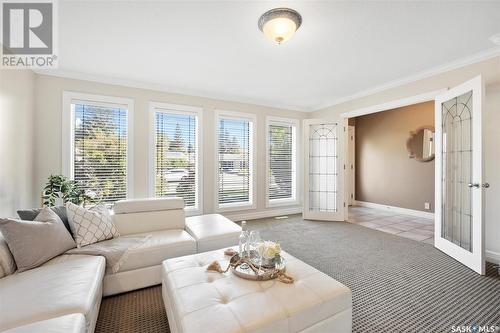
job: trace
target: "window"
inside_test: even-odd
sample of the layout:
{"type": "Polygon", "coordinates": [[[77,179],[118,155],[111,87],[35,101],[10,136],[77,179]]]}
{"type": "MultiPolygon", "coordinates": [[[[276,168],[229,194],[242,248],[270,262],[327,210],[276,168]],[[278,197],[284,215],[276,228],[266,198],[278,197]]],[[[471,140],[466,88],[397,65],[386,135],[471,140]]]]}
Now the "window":
{"type": "Polygon", "coordinates": [[[218,191],[217,196],[219,209],[230,208],[240,209],[245,207],[250,208],[254,208],[254,157],[253,153],[254,137],[254,131],[253,127],[255,122],[253,116],[236,113],[219,113],[217,120],[218,124],[217,147],[218,162],[217,179],[218,191]]]}
{"type": "Polygon", "coordinates": [[[154,120],[154,166],[154,196],[159,197],[177,196],[184,198],[186,207],[192,210],[201,210],[200,205],[201,181],[199,163],[199,138],[200,134],[199,121],[200,114],[199,109],[185,106],[178,106],[159,103],[152,103],[152,109],[154,120]]]}
{"type": "Polygon", "coordinates": [[[82,186],[88,195],[93,196],[98,202],[111,203],[129,197],[131,193],[130,182],[131,171],[129,166],[130,156],[130,137],[129,118],[132,107],[132,102],[128,100],[102,96],[87,95],[72,93],[64,93],[64,101],[65,107],[63,132],[66,138],[64,143],[63,172],[82,186]]]}
{"type": "Polygon", "coordinates": [[[268,118],[267,135],[267,184],[268,206],[290,204],[296,202],[297,174],[296,139],[297,122],[294,120],[289,120],[277,118],[268,118]]]}

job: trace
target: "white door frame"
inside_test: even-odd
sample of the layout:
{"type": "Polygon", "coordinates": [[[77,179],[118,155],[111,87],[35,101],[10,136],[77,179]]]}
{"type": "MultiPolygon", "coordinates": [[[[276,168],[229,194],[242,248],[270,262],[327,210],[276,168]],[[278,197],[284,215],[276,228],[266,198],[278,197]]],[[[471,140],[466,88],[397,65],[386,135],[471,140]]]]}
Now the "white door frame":
{"type": "Polygon", "coordinates": [[[355,155],[355,126],[349,125],[347,135],[347,159],[346,180],[346,184],[348,189],[347,198],[348,206],[354,205],[355,199],[355,155]]]}
{"type": "Polygon", "coordinates": [[[305,219],[332,221],[345,221],[347,209],[346,198],[345,173],[345,153],[346,151],[347,119],[341,118],[323,118],[321,119],[305,119],[303,122],[303,157],[304,163],[303,167],[304,173],[304,194],[303,215],[305,219]],[[313,212],[309,211],[309,126],[313,124],[326,124],[329,123],[337,123],[338,129],[339,130],[338,135],[337,158],[338,162],[337,169],[337,208],[337,212],[313,212]]]}
{"type": "Polygon", "coordinates": [[[435,165],[435,186],[436,190],[435,201],[435,247],[449,255],[480,274],[485,274],[484,222],[482,217],[483,211],[482,196],[483,192],[482,165],[482,102],[484,99],[484,88],[481,76],[478,76],[457,86],[438,96],[437,95],[435,106],[435,126],[436,130],[435,135],[435,156],[436,160],[435,165]],[[467,93],[473,90],[473,100],[472,113],[473,111],[472,146],[473,151],[472,158],[472,183],[478,184],[479,188],[472,188],[472,253],[466,250],[441,236],[442,228],[441,222],[442,218],[442,151],[441,147],[442,131],[442,117],[441,104],[457,96],[467,93]]]}
{"type": "MultiPolygon", "coordinates": [[[[394,100],[384,103],[365,107],[342,113],[340,116],[346,121],[350,118],[381,112],[390,110],[411,105],[435,100],[437,96],[447,91],[448,89],[444,88],[400,99],[394,100]]],[[[345,218],[348,219],[348,209],[345,213],[345,218]]],[[[347,143],[347,136],[346,141],[347,143]]]]}

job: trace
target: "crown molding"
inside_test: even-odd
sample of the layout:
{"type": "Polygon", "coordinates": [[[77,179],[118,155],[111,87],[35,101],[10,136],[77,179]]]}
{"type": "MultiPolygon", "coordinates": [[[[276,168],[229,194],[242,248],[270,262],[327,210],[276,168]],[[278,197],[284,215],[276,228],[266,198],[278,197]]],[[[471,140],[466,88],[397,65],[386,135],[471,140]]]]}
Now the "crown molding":
{"type": "Polygon", "coordinates": [[[474,55],[469,56],[447,63],[413,75],[389,82],[346,96],[334,99],[328,102],[323,103],[314,107],[299,107],[299,106],[260,100],[238,96],[186,89],[158,84],[139,81],[129,80],[58,69],[54,70],[33,70],[37,74],[72,79],[88,81],[133,88],[151,90],[169,93],[229,102],[233,102],[280,109],[285,110],[309,113],[320,110],[381,92],[407,84],[411,83],[469,65],[490,59],[500,55],[500,47],[497,46],[483,51],[474,55]]]}
{"type": "Polygon", "coordinates": [[[150,83],[139,81],[122,79],[79,72],[59,69],[53,69],[49,70],[33,70],[36,74],[63,78],[70,79],[88,81],[105,84],[121,86],[131,88],[150,90],[199,98],[204,98],[226,102],[232,102],[279,109],[284,110],[302,112],[311,112],[315,110],[311,108],[304,108],[297,106],[284,103],[278,103],[253,99],[237,96],[200,91],[168,86],[160,84],[150,83]]]}
{"type": "Polygon", "coordinates": [[[317,111],[357,99],[371,95],[411,83],[443,73],[493,58],[500,55],[500,47],[495,47],[483,51],[479,53],[456,60],[430,69],[413,75],[392,81],[358,92],[354,94],[339,98],[333,100],[316,106],[313,110],[317,111]]]}

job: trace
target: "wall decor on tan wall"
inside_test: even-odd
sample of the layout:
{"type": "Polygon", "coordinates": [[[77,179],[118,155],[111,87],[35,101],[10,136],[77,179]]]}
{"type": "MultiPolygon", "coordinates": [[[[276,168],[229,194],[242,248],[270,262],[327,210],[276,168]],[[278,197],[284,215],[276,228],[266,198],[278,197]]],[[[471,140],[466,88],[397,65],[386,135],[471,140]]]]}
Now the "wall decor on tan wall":
{"type": "Polygon", "coordinates": [[[423,126],[414,131],[410,131],[410,136],[406,142],[406,147],[409,154],[409,158],[413,158],[419,162],[428,162],[433,160],[435,156],[434,131],[434,126],[423,126]]]}

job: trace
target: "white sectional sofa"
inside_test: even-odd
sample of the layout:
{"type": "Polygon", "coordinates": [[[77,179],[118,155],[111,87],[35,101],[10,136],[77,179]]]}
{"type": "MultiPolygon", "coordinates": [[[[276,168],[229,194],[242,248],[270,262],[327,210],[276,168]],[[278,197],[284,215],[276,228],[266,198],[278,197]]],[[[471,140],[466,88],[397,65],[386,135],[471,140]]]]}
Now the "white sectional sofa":
{"type": "MultiPolygon", "coordinates": [[[[120,235],[149,235],[147,241],[140,247],[130,251],[125,262],[121,265],[119,271],[113,274],[106,271],[105,259],[101,256],[79,255],[62,255],[53,259],[39,267],[20,273],[13,273],[0,279],[0,332],[94,332],[102,296],[112,295],[161,283],[161,274],[162,262],[167,259],[225,247],[237,244],[241,229],[238,225],[219,215],[206,215],[185,219],[183,200],[178,198],[118,201],[115,205],[113,218],[120,235]]],[[[5,250],[5,241],[0,236],[0,268],[12,261],[5,250]]]]}

